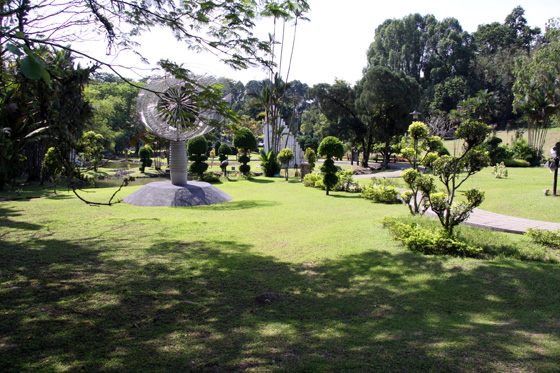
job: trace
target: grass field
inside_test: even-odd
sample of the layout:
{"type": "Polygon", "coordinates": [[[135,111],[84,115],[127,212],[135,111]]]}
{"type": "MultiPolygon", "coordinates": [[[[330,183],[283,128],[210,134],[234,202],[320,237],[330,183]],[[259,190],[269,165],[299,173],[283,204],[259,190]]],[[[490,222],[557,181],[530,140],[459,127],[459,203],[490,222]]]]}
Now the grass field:
{"type": "MultiPolygon", "coordinates": [[[[0,202],[0,370],[4,372],[39,371],[416,371],[560,371],[560,272],[557,264],[541,262],[557,257],[520,236],[462,228],[459,233],[486,246],[490,255],[485,260],[424,256],[403,250],[380,225],[384,216],[407,216],[407,209],[401,205],[378,205],[352,194],[334,193],[327,198],[321,190],[305,188],[294,180],[256,178],[217,185],[235,199],[224,204],[191,208],[147,208],[120,204],[110,207],[88,207],[69,194],[49,195],[36,188],[22,193],[43,198],[0,202]],[[269,304],[260,304],[254,297],[270,291],[281,297],[269,304]]],[[[114,188],[88,190],[90,199],[106,200],[114,188]]],[[[127,187],[121,197],[138,188],[127,187]]]]}
{"type": "Polygon", "coordinates": [[[468,188],[478,187],[485,192],[486,197],[480,208],[497,213],[530,219],[553,222],[560,222],[560,198],[544,195],[543,189],[552,190],[553,182],[553,174],[549,172],[548,168],[541,167],[531,168],[508,168],[508,178],[497,179],[492,173],[492,168],[488,167],[469,179],[459,191],[463,192],[468,188]]]}
{"type": "MultiPolygon", "coordinates": [[[[551,148],[560,140],[560,128],[550,128],[547,133],[545,143],[543,147],[543,151],[545,156],[549,157],[551,148]]],[[[502,143],[500,145],[511,145],[515,138],[515,131],[497,131],[496,136],[502,139],[502,143]]],[[[454,154],[454,150],[456,150],[457,154],[460,152],[462,144],[461,140],[447,140],[443,142],[452,155],[454,154]]],[[[527,131],[528,130],[524,129],[525,132],[523,136],[524,139],[527,140],[527,131]]]]}

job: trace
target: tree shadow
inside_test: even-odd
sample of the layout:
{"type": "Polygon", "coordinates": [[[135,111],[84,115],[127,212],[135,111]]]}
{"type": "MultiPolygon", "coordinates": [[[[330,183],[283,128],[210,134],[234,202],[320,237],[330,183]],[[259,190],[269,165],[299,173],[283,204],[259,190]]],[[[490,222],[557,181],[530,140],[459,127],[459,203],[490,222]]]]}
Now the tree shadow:
{"type": "Polygon", "coordinates": [[[62,367],[70,370],[187,371],[239,371],[243,370],[332,371],[433,371],[558,370],[560,363],[554,353],[559,345],[560,323],[557,313],[560,273],[552,266],[510,262],[479,264],[467,261],[462,265],[448,258],[427,257],[404,251],[396,254],[377,250],[320,262],[288,263],[271,256],[254,253],[252,246],[231,240],[160,240],[134,255],[112,256],[104,248],[119,244],[92,237],[88,242],[41,239],[3,245],[0,249],[3,282],[0,327],[0,367],[3,371],[52,370],[62,367]],[[258,294],[277,293],[280,299],[262,304],[254,300],[258,294]]]}
{"type": "Polygon", "coordinates": [[[336,192],[334,195],[332,192],[328,195],[333,198],[346,199],[358,199],[363,198],[359,195],[361,194],[354,193],[336,192]]]}
{"type": "Polygon", "coordinates": [[[265,207],[270,207],[279,205],[279,203],[275,201],[267,200],[246,200],[238,201],[237,200],[209,205],[192,207],[208,210],[217,211],[225,211],[242,210],[254,208],[265,207]]]}
{"type": "MultiPolygon", "coordinates": [[[[53,188],[54,187],[29,186],[25,186],[20,188],[13,188],[0,192],[0,202],[25,202],[30,201],[34,199],[40,198],[57,199],[62,199],[73,198],[68,193],[62,194],[55,194],[53,188]]],[[[67,191],[67,188],[63,187],[57,187],[57,192],[63,191],[67,191]]]]}
{"type": "Polygon", "coordinates": [[[261,178],[253,178],[253,177],[246,180],[252,183],[261,184],[267,184],[274,183],[274,181],[272,180],[261,178]]]}
{"type": "Polygon", "coordinates": [[[35,231],[40,230],[43,226],[38,224],[25,222],[26,221],[16,221],[9,218],[12,217],[21,216],[22,214],[18,211],[13,208],[0,207],[0,226],[7,229],[12,228],[35,231]]]}

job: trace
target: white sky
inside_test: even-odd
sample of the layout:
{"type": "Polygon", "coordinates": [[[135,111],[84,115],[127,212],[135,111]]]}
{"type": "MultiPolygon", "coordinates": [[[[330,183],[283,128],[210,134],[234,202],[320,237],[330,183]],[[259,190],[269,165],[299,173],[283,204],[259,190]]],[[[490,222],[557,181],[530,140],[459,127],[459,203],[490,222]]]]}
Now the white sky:
{"type": "MultiPolygon", "coordinates": [[[[523,6],[528,24],[532,27],[539,27],[544,31],[545,23],[551,18],[560,17],[560,0],[472,0],[468,1],[438,0],[395,0],[391,1],[357,0],[309,0],[311,11],[306,15],[311,21],[299,22],[294,55],[289,80],[299,80],[311,86],[318,83],[333,83],[335,78],[341,79],[354,83],[361,78],[363,68],[366,64],[366,53],[370,44],[374,39],[375,28],[387,19],[400,19],[411,13],[432,14],[439,20],[449,17],[457,18],[465,31],[473,33],[479,25],[495,22],[502,23],[508,14],[518,5],[523,6]]],[[[164,32],[143,35],[140,41],[142,45],[140,52],[154,64],[161,59],[167,58],[183,64],[195,72],[227,77],[245,82],[249,80],[261,80],[267,78],[267,73],[259,69],[253,69],[245,71],[235,71],[221,64],[210,54],[189,51],[164,32]]],[[[122,54],[113,61],[121,65],[142,68],[150,67],[136,61],[129,54],[122,54]]],[[[260,23],[257,32],[263,39],[272,32],[271,22],[260,23]]],[[[125,76],[137,79],[150,73],[144,70],[135,75],[130,72],[124,72],[125,76]]],[[[293,27],[287,28],[287,50],[291,47],[293,27]]],[[[285,68],[282,77],[285,79],[285,68]]]]}

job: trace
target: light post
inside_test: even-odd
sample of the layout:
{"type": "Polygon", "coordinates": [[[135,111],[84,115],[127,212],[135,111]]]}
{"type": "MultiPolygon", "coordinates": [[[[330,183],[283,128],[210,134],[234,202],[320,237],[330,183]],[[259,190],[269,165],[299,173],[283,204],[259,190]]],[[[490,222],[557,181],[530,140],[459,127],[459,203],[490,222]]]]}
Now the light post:
{"type": "Polygon", "coordinates": [[[416,111],[414,111],[408,114],[412,115],[413,119],[413,121],[418,121],[421,114],[421,112],[419,112],[415,110],[416,111]]]}
{"type": "Polygon", "coordinates": [[[554,165],[554,171],[553,190],[553,195],[557,197],[557,190],[558,170],[560,158],[560,142],[557,142],[553,148],[551,150],[551,155],[553,159],[554,165]]]}

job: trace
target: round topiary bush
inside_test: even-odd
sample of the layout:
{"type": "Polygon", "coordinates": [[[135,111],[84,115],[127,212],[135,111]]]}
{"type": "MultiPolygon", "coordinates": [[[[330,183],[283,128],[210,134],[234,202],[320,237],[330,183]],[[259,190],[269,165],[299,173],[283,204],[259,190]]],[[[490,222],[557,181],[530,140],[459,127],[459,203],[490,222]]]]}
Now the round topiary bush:
{"type": "Polygon", "coordinates": [[[145,172],[145,168],[147,167],[151,167],[152,163],[152,161],[151,157],[153,153],[152,147],[148,146],[143,146],[145,147],[140,148],[138,153],[139,155],[140,160],[142,164],[140,167],[140,171],[143,173],[145,172]]]}
{"type": "Polygon", "coordinates": [[[323,139],[319,146],[318,150],[319,156],[326,156],[327,158],[321,167],[321,170],[324,175],[323,178],[323,182],[326,188],[326,194],[336,186],[339,180],[337,173],[338,169],[334,164],[332,157],[336,157],[341,158],[344,154],[344,147],[342,143],[337,137],[330,136],[323,139]]]}
{"type": "Polygon", "coordinates": [[[285,179],[288,180],[289,165],[290,161],[294,158],[294,154],[291,148],[285,148],[280,151],[277,158],[284,166],[285,164],[285,179]]]}
{"type": "Polygon", "coordinates": [[[255,136],[252,131],[247,128],[242,127],[234,134],[233,144],[234,148],[241,150],[241,156],[237,159],[241,164],[239,168],[240,172],[244,174],[245,176],[249,176],[250,171],[251,167],[247,164],[250,162],[250,154],[252,150],[257,150],[257,141],[255,136]]]}
{"type": "Polygon", "coordinates": [[[218,150],[219,158],[220,161],[223,161],[228,159],[228,155],[229,155],[232,153],[231,148],[230,146],[224,143],[222,144],[221,144],[218,150]]]}
{"type": "Polygon", "coordinates": [[[204,173],[208,168],[208,164],[204,162],[209,158],[206,155],[208,147],[208,144],[204,136],[201,136],[190,139],[187,143],[187,152],[189,155],[188,159],[193,162],[189,167],[189,172],[198,175],[199,180],[203,180],[204,173]]]}

